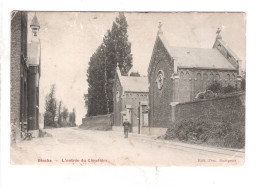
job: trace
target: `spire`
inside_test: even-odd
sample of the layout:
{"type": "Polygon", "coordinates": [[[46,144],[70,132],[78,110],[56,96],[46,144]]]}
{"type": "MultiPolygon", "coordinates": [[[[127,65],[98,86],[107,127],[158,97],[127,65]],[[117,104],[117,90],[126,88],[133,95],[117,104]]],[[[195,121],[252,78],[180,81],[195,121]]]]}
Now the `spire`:
{"type": "Polygon", "coordinates": [[[34,16],[30,25],[30,26],[32,30],[33,36],[37,36],[39,31],[40,27],[36,14],[36,11],[34,15],[34,16]]]}
{"type": "Polygon", "coordinates": [[[216,39],[222,39],[222,37],[220,33],[221,32],[221,28],[218,28],[216,32],[217,36],[216,35],[216,39]]]}
{"type": "Polygon", "coordinates": [[[162,35],[163,33],[162,28],[162,24],[163,23],[159,22],[157,35],[162,35]]]}

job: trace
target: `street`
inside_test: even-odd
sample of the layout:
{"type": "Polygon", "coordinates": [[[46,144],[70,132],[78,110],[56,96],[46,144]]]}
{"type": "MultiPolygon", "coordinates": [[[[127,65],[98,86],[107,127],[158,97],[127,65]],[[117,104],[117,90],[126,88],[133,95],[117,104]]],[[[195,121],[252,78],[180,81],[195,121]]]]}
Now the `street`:
{"type": "Polygon", "coordinates": [[[129,139],[124,139],[123,132],[107,131],[98,131],[84,130],[76,127],[70,128],[44,129],[47,132],[53,136],[51,137],[35,138],[29,141],[22,141],[11,147],[11,164],[46,165],[103,165],[107,166],[120,165],[143,166],[233,166],[242,165],[244,161],[244,152],[225,149],[218,149],[187,144],[170,142],[163,140],[155,140],[154,137],[129,133],[129,139]]]}

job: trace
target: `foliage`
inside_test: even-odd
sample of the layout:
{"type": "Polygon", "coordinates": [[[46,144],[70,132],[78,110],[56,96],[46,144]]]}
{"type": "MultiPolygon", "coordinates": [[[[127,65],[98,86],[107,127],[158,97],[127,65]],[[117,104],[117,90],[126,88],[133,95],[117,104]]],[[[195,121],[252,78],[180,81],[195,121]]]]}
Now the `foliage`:
{"type": "Polygon", "coordinates": [[[222,92],[222,86],[220,82],[216,81],[215,81],[207,87],[207,90],[210,90],[215,93],[219,93],[222,92]]]}
{"type": "Polygon", "coordinates": [[[83,97],[85,104],[86,105],[84,105],[87,110],[88,106],[88,94],[84,94],[83,97]]]}
{"type": "Polygon", "coordinates": [[[140,76],[139,72],[132,72],[131,71],[130,76],[136,77],[140,77],[141,75],[140,76]]]}
{"type": "Polygon", "coordinates": [[[87,72],[88,91],[88,95],[84,95],[85,100],[85,104],[88,109],[88,116],[102,115],[113,112],[113,81],[116,71],[117,64],[122,74],[127,74],[132,67],[132,63],[131,44],[128,40],[127,29],[128,25],[127,24],[126,18],[123,13],[119,13],[119,14],[115,21],[113,22],[112,29],[107,31],[106,35],[104,36],[102,44],[98,47],[96,51],[91,57],[89,62],[89,66],[87,72]]]}
{"type": "Polygon", "coordinates": [[[47,110],[44,114],[44,127],[50,126],[54,126],[54,122],[52,117],[52,113],[48,111],[47,110]]]}
{"type": "Polygon", "coordinates": [[[76,119],[76,115],[75,108],[72,109],[74,110],[70,113],[69,114],[69,122],[73,124],[75,124],[76,119]]]}
{"type": "Polygon", "coordinates": [[[76,118],[76,111],[74,107],[73,110],[70,114],[68,111],[68,108],[65,106],[63,106],[63,103],[60,99],[59,103],[55,97],[56,87],[53,83],[53,85],[51,85],[50,93],[46,95],[45,104],[44,123],[44,128],[54,128],[72,126],[76,126],[76,122],[75,124],[76,118]],[[69,117],[69,122],[67,122],[67,118],[69,117]],[[57,105],[58,102],[58,107],[57,105]]]}
{"type": "Polygon", "coordinates": [[[62,106],[62,101],[59,101],[58,110],[58,121],[59,125],[61,122],[61,116],[62,118],[61,114],[62,106]]]}
{"type": "Polygon", "coordinates": [[[68,115],[69,115],[68,110],[64,105],[63,110],[61,114],[61,115],[63,119],[63,120],[67,121],[68,115]]]}
{"type": "Polygon", "coordinates": [[[47,126],[55,124],[54,122],[56,114],[57,107],[56,106],[56,99],[55,97],[56,87],[54,83],[53,85],[51,85],[50,93],[46,96],[45,101],[45,107],[44,122],[44,126],[48,125],[47,126]]]}
{"type": "Polygon", "coordinates": [[[226,121],[214,121],[203,119],[192,119],[188,120],[184,120],[180,121],[174,123],[173,127],[168,129],[165,135],[165,139],[177,139],[181,141],[185,141],[186,142],[199,144],[203,143],[220,147],[239,148],[244,148],[245,144],[245,121],[241,121],[233,123],[226,121]]]}
{"type": "Polygon", "coordinates": [[[215,93],[221,94],[232,93],[238,91],[238,89],[230,85],[225,86],[221,86],[223,85],[218,81],[215,81],[207,87],[207,90],[210,90],[215,93]]]}

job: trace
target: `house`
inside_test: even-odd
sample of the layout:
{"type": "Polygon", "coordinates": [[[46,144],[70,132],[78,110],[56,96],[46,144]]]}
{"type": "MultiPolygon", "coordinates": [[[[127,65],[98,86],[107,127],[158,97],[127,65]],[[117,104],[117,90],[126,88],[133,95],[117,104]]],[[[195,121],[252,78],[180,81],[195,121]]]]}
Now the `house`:
{"type": "Polygon", "coordinates": [[[38,38],[38,34],[40,27],[36,16],[35,14],[29,27],[32,29],[33,39],[28,43],[27,39],[28,27],[27,23],[28,21],[28,17],[27,12],[17,11],[12,12],[11,31],[11,99],[11,119],[12,139],[16,140],[22,138],[22,131],[28,131],[32,132],[33,136],[37,137],[39,133],[39,86],[41,55],[40,41],[38,38]]]}
{"type": "Polygon", "coordinates": [[[240,65],[241,61],[237,56],[223,40],[219,30],[218,30],[215,42],[212,48],[207,49],[199,48],[180,47],[169,44],[165,38],[162,31],[161,26],[159,28],[148,70],[149,86],[149,127],[153,128],[157,128],[158,131],[162,131],[170,127],[175,120],[175,106],[180,103],[193,101],[196,96],[201,92],[205,91],[208,86],[214,81],[218,81],[224,86],[230,85],[239,88],[241,83],[240,70],[240,65]]]}
{"type": "Polygon", "coordinates": [[[118,130],[123,132],[123,128],[122,123],[126,117],[131,123],[130,132],[141,133],[142,129],[142,126],[148,126],[148,113],[147,109],[148,101],[148,78],[146,77],[122,76],[122,74],[117,66],[116,74],[114,79],[113,92],[114,113],[113,114],[113,123],[112,130],[118,130]]]}

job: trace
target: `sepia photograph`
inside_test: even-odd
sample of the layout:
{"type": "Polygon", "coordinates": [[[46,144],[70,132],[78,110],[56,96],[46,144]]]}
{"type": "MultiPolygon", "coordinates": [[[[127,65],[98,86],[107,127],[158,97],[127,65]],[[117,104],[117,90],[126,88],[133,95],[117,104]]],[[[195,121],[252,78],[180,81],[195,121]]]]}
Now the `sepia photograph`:
{"type": "Polygon", "coordinates": [[[246,139],[245,134],[246,124],[245,120],[246,100],[246,13],[242,12],[115,12],[17,11],[9,12],[11,16],[10,70],[10,165],[80,166],[243,166],[245,159],[246,139]]]}

